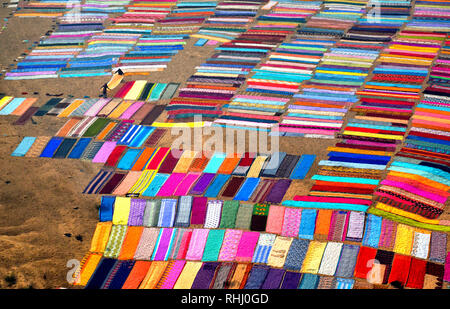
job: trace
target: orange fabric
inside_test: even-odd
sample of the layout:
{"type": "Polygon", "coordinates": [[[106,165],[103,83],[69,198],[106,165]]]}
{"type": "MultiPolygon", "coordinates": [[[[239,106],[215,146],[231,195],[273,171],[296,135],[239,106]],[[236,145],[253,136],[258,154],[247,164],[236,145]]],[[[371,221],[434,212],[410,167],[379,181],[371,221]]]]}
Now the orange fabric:
{"type": "Polygon", "coordinates": [[[231,174],[239,162],[241,158],[235,154],[234,153],[233,157],[227,157],[222,163],[218,170],[218,174],[231,174]]]}
{"type": "Polygon", "coordinates": [[[169,262],[167,261],[153,261],[144,279],[139,287],[139,289],[155,289],[167,266],[169,262]]]}
{"type": "Polygon", "coordinates": [[[62,117],[66,117],[70,116],[70,114],[76,110],[80,105],[84,103],[84,100],[80,99],[77,99],[64,109],[57,117],[62,118],[62,117]]]}
{"type": "Polygon", "coordinates": [[[202,172],[206,166],[208,164],[209,160],[204,153],[201,154],[203,155],[199,158],[194,159],[189,170],[191,172],[202,172]]]}
{"type": "Polygon", "coordinates": [[[329,233],[330,221],[331,223],[332,210],[324,209],[320,209],[318,212],[316,222],[315,234],[328,235],[329,233]]]}
{"type": "Polygon", "coordinates": [[[102,140],[105,139],[105,138],[113,129],[117,124],[116,122],[111,122],[97,135],[96,139],[98,140],[102,140]]]}
{"type": "Polygon", "coordinates": [[[147,149],[146,147],[135,163],[131,169],[133,171],[142,171],[145,167],[148,161],[153,153],[155,149],[156,148],[152,148],[148,147],[147,149]]]}
{"type": "Polygon", "coordinates": [[[233,274],[230,284],[229,289],[240,289],[241,284],[244,278],[246,270],[247,270],[247,264],[238,264],[233,274]]]}
{"type": "Polygon", "coordinates": [[[91,246],[90,251],[93,252],[104,252],[107,243],[109,238],[110,233],[112,226],[112,222],[110,221],[106,221],[108,222],[98,222],[92,239],[91,242],[91,246]]]}
{"type": "Polygon", "coordinates": [[[148,261],[136,261],[136,262],[127,279],[124,284],[123,283],[122,289],[137,289],[146,275],[149,269],[152,262],[148,261]]]}
{"type": "Polygon", "coordinates": [[[122,246],[121,251],[118,257],[119,260],[129,260],[133,259],[136,250],[140,240],[144,227],[142,226],[129,226],[126,233],[122,246]]]}
{"type": "Polygon", "coordinates": [[[19,105],[21,106],[17,107],[12,113],[9,114],[12,115],[21,116],[24,112],[28,110],[28,108],[32,106],[36,101],[38,99],[34,98],[27,98],[19,105]]]}
{"type": "Polygon", "coordinates": [[[56,134],[55,136],[61,137],[65,137],[78,123],[81,119],[81,118],[76,117],[68,120],[60,129],[56,134]]]}
{"type": "Polygon", "coordinates": [[[443,131],[450,132],[450,128],[446,128],[442,126],[435,126],[429,125],[418,123],[417,123],[413,121],[412,123],[414,127],[416,127],[430,129],[443,131]]]}

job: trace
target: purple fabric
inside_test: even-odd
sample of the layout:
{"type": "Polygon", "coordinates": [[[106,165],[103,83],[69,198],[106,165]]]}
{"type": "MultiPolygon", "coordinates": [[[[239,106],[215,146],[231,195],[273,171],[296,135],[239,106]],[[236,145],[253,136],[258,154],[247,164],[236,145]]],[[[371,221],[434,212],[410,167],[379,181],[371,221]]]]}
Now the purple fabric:
{"type": "Polygon", "coordinates": [[[286,271],[283,281],[281,285],[280,289],[296,289],[298,288],[301,277],[301,273],[293,272],[286,271]]]}
{"type": "Polygon", "coordinates": [[[280,286],[285,271],[282,269],[271,268],[268,273],[264,282],[261,288],[262,289],[278,289],[280,286]]]}
{"type": "Polygon", "coordinates": [[[202,266],[197,274],[191,287],[191,289],[209,289],[215,274],[215,272],[220,263],[216,262],[205,262],[202,266]]]}
{"type": "Polygon", "coordinates": [[[266,202],[273,203],[277,204],[281,202],[284,196],[290,185],[292,180],[288,179],[282,179],[275,183],[270,192],[267,196],[266,198],[266,202]]]}
{"type": "Polygon", "coordinates": [[[200,176],[197,182],[190,191],[189,194],[194,195],[202,195],[213,179],[214,179],[215,175],[214,173],[205,173],[200,176]]]}
{"type": "Polygon", "coordinates": [[[141,226],[143,225],[143,221],[144,213],[146,205],[146,200],[144,199],[131,199],[130,213],[129,214],[128,226],[141,226]]]}
{"type": "Polygon", "coordinates": [[[171,240],[174,229],[170,228],[163,228],[161,232],[160,231],[161,234],[157,248],[155,248],[156,250],[154,255],[153,258],[154,261],[162,261],[166,260],[166,254],[169,247],[170,241],[171,240]]]}

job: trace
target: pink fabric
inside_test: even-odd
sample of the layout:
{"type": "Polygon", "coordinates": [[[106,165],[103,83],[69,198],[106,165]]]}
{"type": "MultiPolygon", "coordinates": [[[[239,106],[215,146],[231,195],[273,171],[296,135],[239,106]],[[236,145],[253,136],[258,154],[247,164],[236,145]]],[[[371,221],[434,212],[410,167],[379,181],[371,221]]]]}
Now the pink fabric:
{"type": "Polygon", "coordinates": [[[200,177],[201,173],[188,173],[184,178],[180,184],[179,184],[174,193],[175,196],[180,196],[187,195],[187,194],[192,186],[199,177],[200,177]]]}
{"type": "Polygon", "coordinates": [[[203,253],[206,243],[209,232],[209,229],[194,229],[189,245],[189,247],[186,256],[186,260],[189,260],[200,261],[203,255],[203,253]]]}
{"type": "Polygon", "coordinates": [[[104,99],[100,99],[93,105],[84,113],[84,116],[93,117],[95,117],[107,103],[109,103],[111,99],[106,99],[102,98],[104,99]]]}
{"type": "Polygon", "coordinates": [[[222,245],[222,247],[219,254],[218,261],[234,261],[238,248],[243,231],[242,230],[238,230],[228,229],[230,230],[226,230],[222,245]]]}
{"type": "Polygon", "coordinates": [[[286,208],[284,217],[283,226],[281,234],[282,236],[293,237],[298,237],[301,219],[301,208],[286,208]]]}
{"type": "Polygon", "coordinates": [[[447,255],[445,265],[445,270],[443,280],[447,282],[450,282],[450,252],[448,252],[447,255]]]}
{"type": "Polygon", "coordinates": [[[183,260],[176,260],[172,266],[172,267],[164,282],[160,287],[160,289],[172,289],[176,282],[184,267],[187,261],[183,260]]]}
{"type": "Polygon", "coordinates": [[[118,118],[121,119],[129,119],[136,113],[138,109],[142,107],[142,105],[146,102],[142,101],[138,101],[134,103],[129,107],[125,110],[125,112],[118,118]]]}
{"type": "Polygon", "coordinates": [[[437,195],[427,191],[422,190],[413,186],[409,185],[406,183],[388,180],[382,180],[381,184],[394,187],[397,187],[417,195],[422,196],[428,199],[430,199],[439,203],[445,204],[447,198],[442,196],[437,195]]]}
{"type": "Polygon", "coordinates": [[[281,234],[283,223],[284,214],[286,207],[282,206],[271,205],[269,209],[269,212],[267,220],[266,228],[266,232],[271,233],[277,234],[281,234]]]}
{"type": "Polygon", "coordinates": [[[187,174],[181,173],[174,173],[169,176],[169,177],[165,182],[158,192],[156,196],[166,196],[164,197],[172,196],[174,191],[186,175],[187,174]]]}
{"type": "Polygon", "coordinates": [[[255,248],[259,239],[259,232],[244,231],[241,236],[236,255],[235,260],[238,262],[251,262],[255,248]]]}
{"type": "Polygon", "coordinates": [[[104,143],[95,156],[92,160],[93,163],[105,163],[107,160],[109,156],[116,146],[117,143],[116,142],[108,141],[106,142],[104,142],[104,143]]]}

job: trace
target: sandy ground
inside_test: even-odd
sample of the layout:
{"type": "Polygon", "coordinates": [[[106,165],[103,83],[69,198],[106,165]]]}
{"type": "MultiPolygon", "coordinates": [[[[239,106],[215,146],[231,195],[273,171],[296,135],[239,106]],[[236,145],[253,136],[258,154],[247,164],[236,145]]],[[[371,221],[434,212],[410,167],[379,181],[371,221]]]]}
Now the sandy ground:
{"type": "MultiPolygon", "coordinates": [[[[82,195],[82,190],[102,166],[79,160],[64,160],[37,158],[20,158],[9,156],[24,136],[53,136],[66,120],[48,116],[33,118],[34,122],[29,122],[23,126],[13,126],[14,116],[1,116],[0,121],[0,156],[1,160],[0,185],[0,288],[47,288],[70,287],[66,281],[66,275],[69,269],[65,264],[71,259],[81,259],[89,249],[91,240],[98,218],[98,207],[100,203],[100,196],[82,195]],[[5,280],[5,276],[13,275],[18,279],[14,285],[9,285],[5,280]]],[[[35,97],[39,99],[37,105],[44,105],[51,97],[46,95],[63,93],[63,97],[70,95],[81,98],[85,96],[98,97],[100,86],[110,78],[104,77],[92,77],[90,78],[74,78],[46,79],[19,81],[6,81],[0,78],[0,93],[21,97],[35,97]]],[[[0,35],[0,70],[8,68],[18,57],[31,48],[33,43],[54,26],[54,20],[43,18],[20,18],[14,17],[9,19],[8,26],[0,35]]],[[[145,76],[126,77],[126,80],[137,79],[145,79],[152,82],[178,82],[183,84],[189,76],[195,72],[195,66],[214,53],[214,46],[194,47],[195,39],[190,39],[184,50],[174,57],[165,71],[145,76]]],[[[336,140],[317,140],[293,138],[281,138],[280,143],[280,150],[290,153],[305,154],[316,154],[318,159],[308,175],[309,179],[317,169],[317,161],[326,158],[326,148],[334,144],[336,140]]],[[[311,179],[294,182],[284,198],[289,199],[298,194],[307,194],[312,183],[311,179]]],[[[170,146],[174,137],[167,133],[161,142],[161,146],[170,146]]],[[[8,16],[12,10],[0,8],[1,27],[4,23],[3,18],[8,16]]],[[[362,282],[359,287],[367,287],[362,282]]],[[[163,114],[159,120],[165,119],[163,114]]]]}

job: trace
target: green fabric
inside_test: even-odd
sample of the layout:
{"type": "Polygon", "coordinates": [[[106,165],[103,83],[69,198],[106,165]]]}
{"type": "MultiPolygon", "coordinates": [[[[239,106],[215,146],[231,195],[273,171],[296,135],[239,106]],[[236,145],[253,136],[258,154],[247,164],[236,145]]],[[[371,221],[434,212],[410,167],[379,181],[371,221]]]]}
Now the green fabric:
{"type": "Polygon", "coordinates": [[[269,210],[269,204],[255,204],[253,208],[253,213],[251,214],[255,215],[268,216],[269,210]]]}
{"type": "Polygon", "coordinates": [[[153,200],[148,200],[146,203],[146,208],[144,212],[143,225],[149,227],[156,227],[158,222],[160,210],[161,202],[161,200],[157,199],[153,200]]]}
{"type": "Polygon", "coordinates": [[[249,204],[241,204],[238,210],[235,223],[235,227],[236,229],[240,229],[249,230],[251,222],[253,209],[253,205],[249,204]]]}
{"type": "Polygon", "coordinates": [[[116,258],[118,257],[121,250],[122,244],[127,230],[127,226],[125,225],[113,225],[110,234],[104,253],[104,257],[112,258],[116,258]]]}
{"type": "Polygon", "coordinates": [[[222,209],[221,220],[219,228],[235,228],[235,223],[239,207],[239,201],[224,201],[224,203],[222,209]]]}
{"type": "Polygon", "coordinates": [[[219,260],[218,259],[218,258],[221,247],[225,232],[225,230],[219,230],[211,229],[208,234],[207,242],[206,243],[203,254],[202,261],[207,262],[211,261],[211,262],[219,260]]]}
{"type": "Polygon", "coordinates": [[[93,137],[97,136],[100,132],[111,120],[107,118],[98,118],[87,130],[83,135],[83,137],[93,137]]]}

